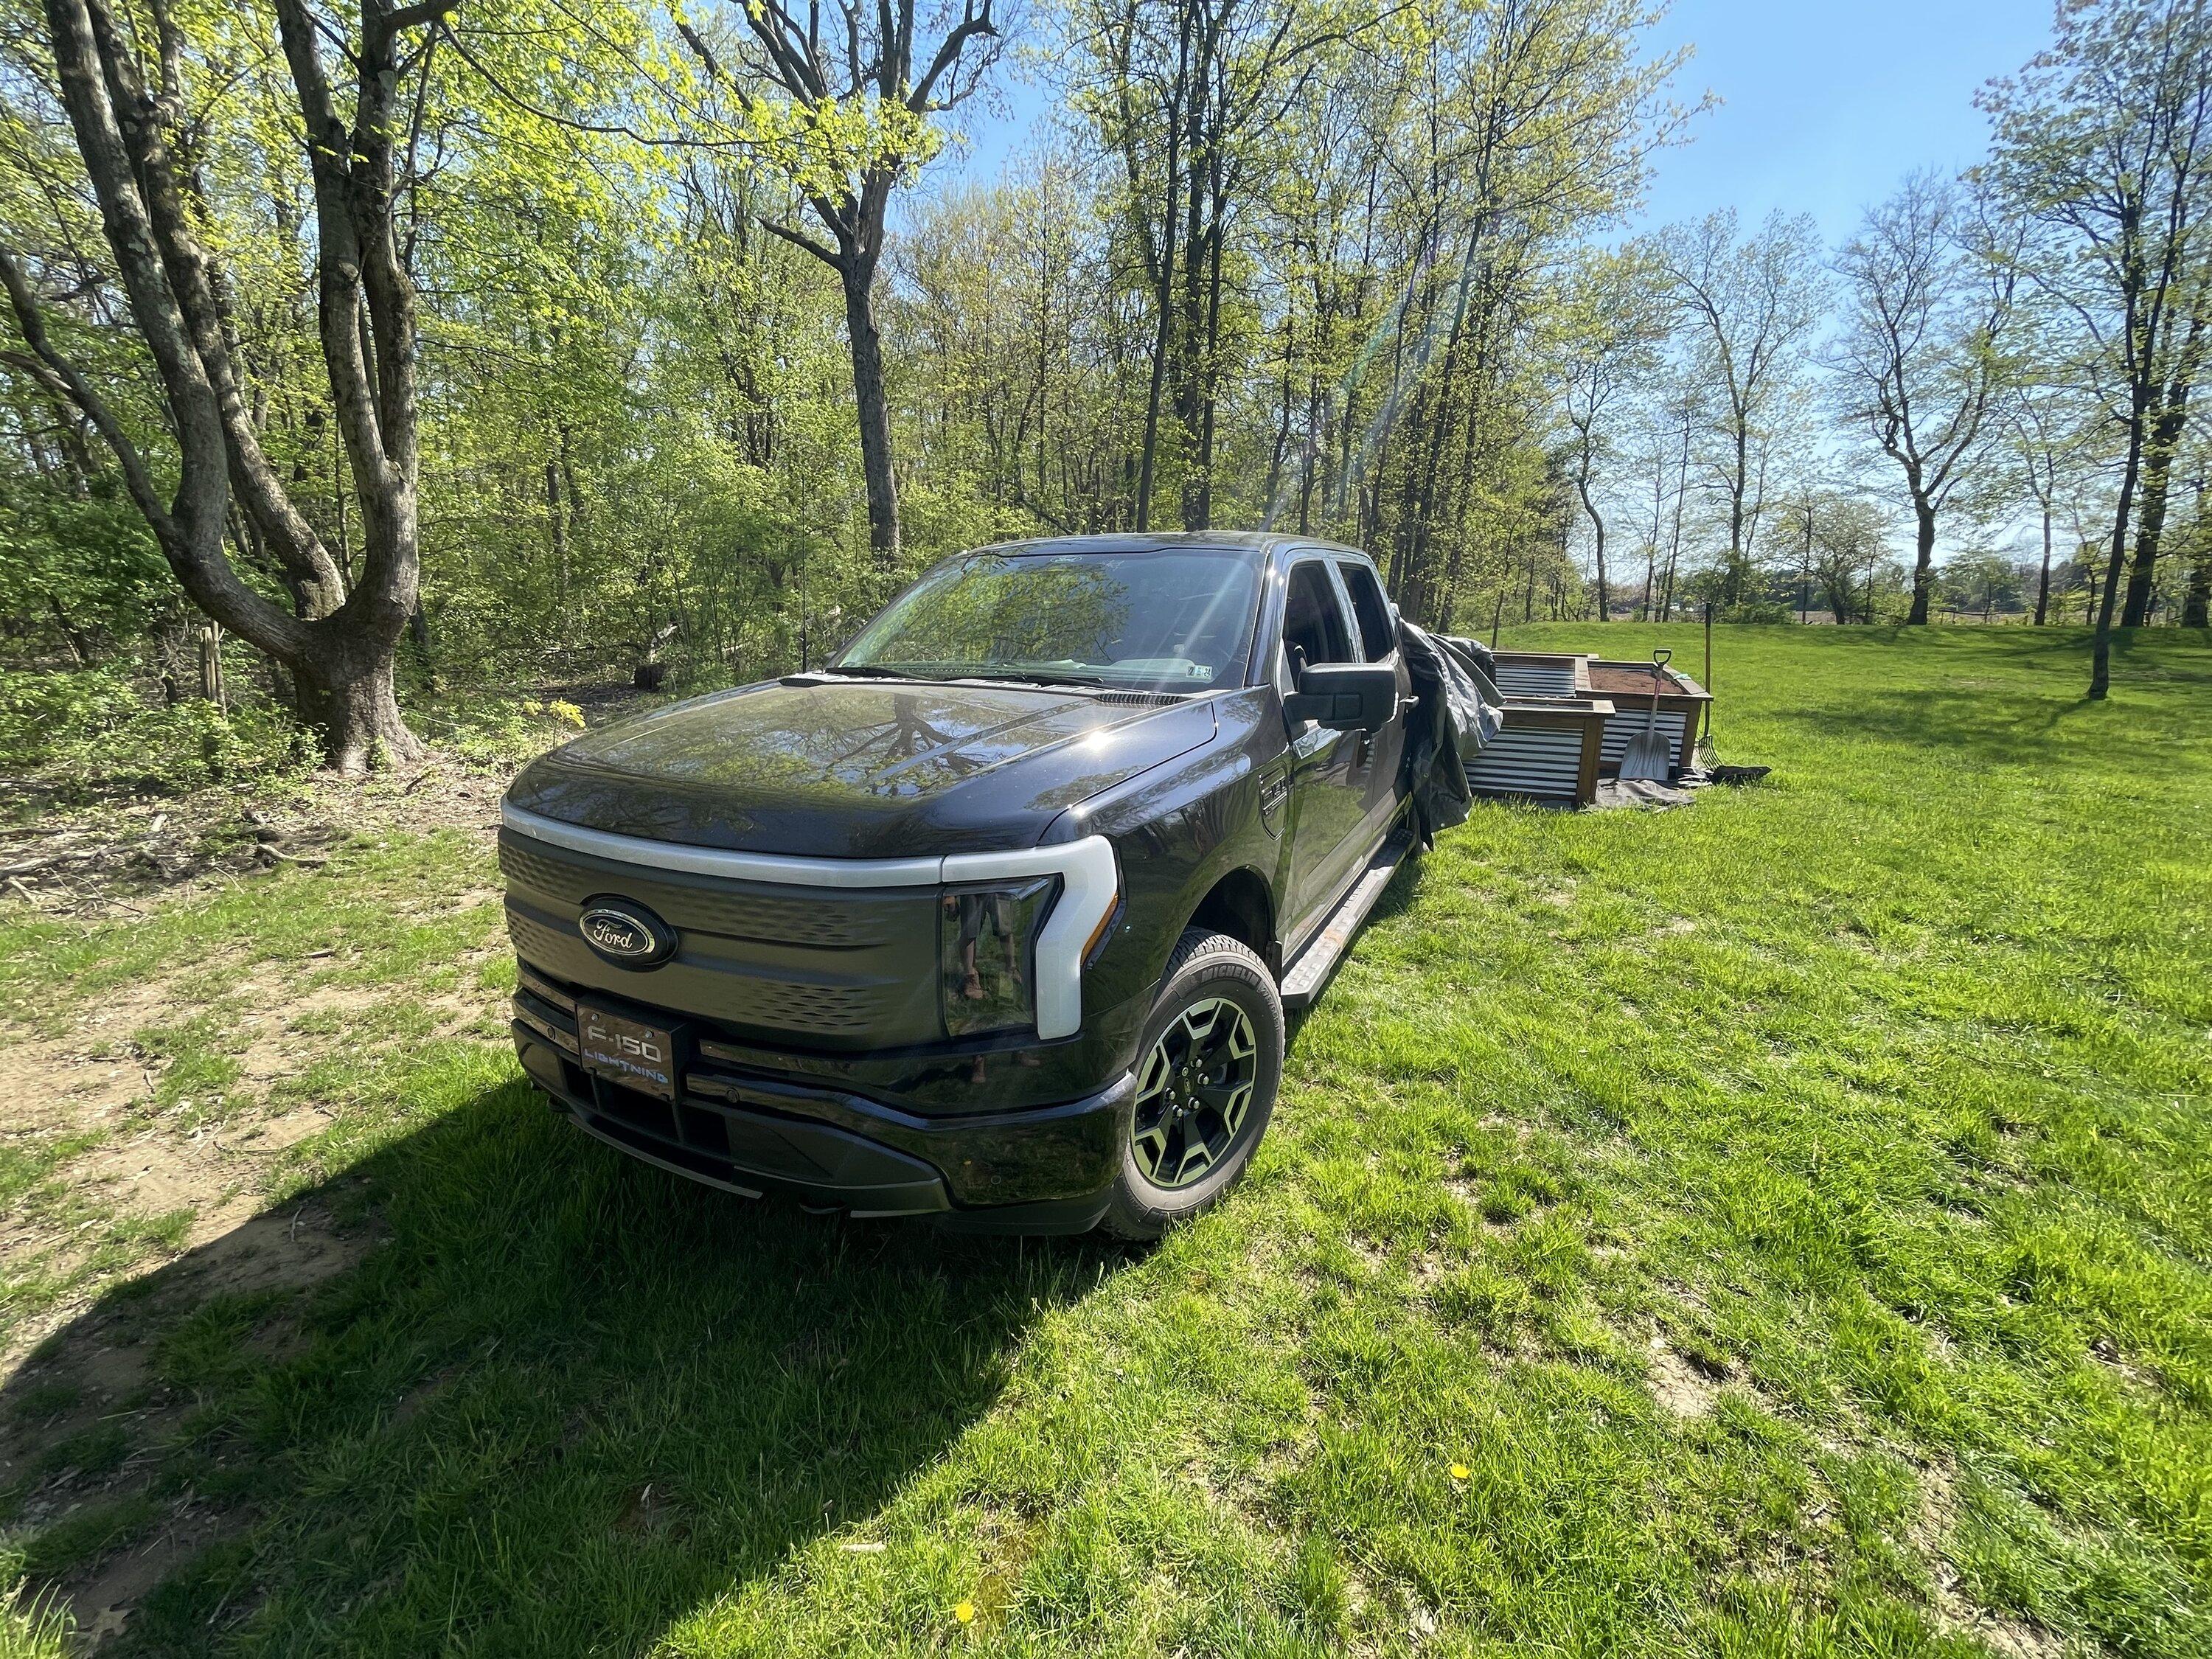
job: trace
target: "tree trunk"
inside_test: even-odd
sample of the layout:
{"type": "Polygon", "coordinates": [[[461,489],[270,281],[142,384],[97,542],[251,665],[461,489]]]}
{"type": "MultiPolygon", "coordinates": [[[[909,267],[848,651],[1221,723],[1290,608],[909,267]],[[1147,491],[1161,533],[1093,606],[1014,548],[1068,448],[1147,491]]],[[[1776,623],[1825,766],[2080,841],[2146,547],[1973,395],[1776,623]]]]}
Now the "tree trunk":
{"type": "Polygon", "coordinates": [[[1607,532],[1605,522],[1594,504],[1585,474],[1577,478],[1577,488],[1586,514],[1592,524],[1595,541],[1596,599],[1596,620],[1601,623],[1609,620],[1608,582],[1606,561],[1607,532]]]}
{"type": "Polygon", "coordinates": [[[2122,627],[2138,628],[2148,623],[2156,568],[2166,516],[2172,458],[2185,426],[2190,388],[2185,380],[2172,387],[2155,421],[2145,453],[2136,546],[2129,573],[2121,619],[2122,627]]]}
{"type": "Polygon", "coordinates": [[[2189,399],[2204,338],[2205,317],[2200,308],[2191,316],[2171,380],[2163,386],[2144,448],[2136,545],[2128,581],[2121,625],[2139,628],[2148,623],[2159,553],[2166,515],[2172,466],[2186,427],[2189,399]]]}
{"type": "Polygon", "coordinates": [[[2033,620],[2033,625],[2039,628],[2046,625],[2050,591],[2052,554],[2052,513],[2047,505],[2042,511],[2043,551],[2033,620]]]}
{"type": "Polygon", "coordinates": [[[880,336],[872,307],[873,262],[857,258],[848,262],[842,275],[851,354],[856,409],[870,526],[870,544],[879,568],[889,571],[897,563],[901,543],[897,495],[880,336]]]}
{"type": "Polygon", "coordinates": [[[2209,548],[2202,534],[2196,540],[2180,618],[2182,627],[2200,629],[2212,626],[2212,548],[2209,548]]]}
{"type": "Polygon", "coordinates": [[[1936,515],[1933,505],[1923,495],[1916,493],[1915,504],[1917,527],[1913,597],[1906,621],[1908,625],[1924,626],[1929,623],[1930,594],[1932,587],[1932,557],[1936,541],[1936,515]]]}
{"type": "Polygon", "coordinates": [[[2120,489],[2116,501],[2114,524],[2104,579],[2101,601],[2098,604],[2093,647],[2093,671],[2087,696],[2090,701],[2104,701],[2109,695],[2111,636],[2118,594],[2120,572],[2125,561],[2126,533],[2134,509],[2142,454],[2142,419],[2139,405],[2133,412],[2120,489]]]}
{"type": "Polygon", "coordinates": [[[1814,506],[1808,491],[1805,504],[1804,546],[1801,573],[1800,599],[1800,623],[1802,627],[1808,623],[1814,536],[1814,506]]]}
{"type": "Polygon", "coordinates": [[[544,497],[548,514],[550,549],[554,561],[556,602],[565,613],[568,607],[568,540],[562,502],[557,461],[548,459],[543,468],[544,497]]]}
{"type": "Polygon", "coordinates": [[[227,713],[227,701],[222,671],[221,651],[222,629],[219,623],[209,621],[198,632],[200,673],[200,694],[202,700],[227,713]]]}
{"type": "Polygon", "coordinates": [[[1739,416],[1734,436],[1735,469],[1730,488],[1730,534],[1728,566],[1723,577],[1723,600],[1731,608],[1741,602],[1745,561],[1743,535],[1748,481],[1747,423],[1739,416]]]}
{"type": "Polygon", "coordinates": [[[1196,486],[1191,510],[1186,513],[1186,529],[1205,530],[1212,527],[1212,477],[1215,451],[1218,390],[1218,347],[1223,234],[1220,217],[1224,210],[1217,198],[1209,250],[1206,311],[1204,360],[1197,370],[1201,380],[1201,403],[1197,444],[1196,486]]]}
{"type": "Polygon", "coordinates": [[[340,772],[358,773],[419,759],[423,747],[405,724],[397,702],[392,658],[386,653],[364,660],[351,653],[333,651],[329,659],[300,663],[295,669],[299,704],[309,721],[328,733],[325,751],[330,764],[340,772]]]}
{"type": "MultiPolygon", "coordinates": [[[[1136,492],[1134,529],[1148,530],[1156,479],[1159,422],[1169,357],[1173,345],[1175,280],[1177,261],[1182,159],[1183,101],[1189,97],[1190,17],[1187,9],[1179,15],[1178,66],[1162,113],[1167,143],[1162,181],[1164,198],[1160,217],[1160,241],[1152,275],[1157,314],[1136,492]]],[[[1130,164],[1133,185],[1135,165],[1130,164]]]]}

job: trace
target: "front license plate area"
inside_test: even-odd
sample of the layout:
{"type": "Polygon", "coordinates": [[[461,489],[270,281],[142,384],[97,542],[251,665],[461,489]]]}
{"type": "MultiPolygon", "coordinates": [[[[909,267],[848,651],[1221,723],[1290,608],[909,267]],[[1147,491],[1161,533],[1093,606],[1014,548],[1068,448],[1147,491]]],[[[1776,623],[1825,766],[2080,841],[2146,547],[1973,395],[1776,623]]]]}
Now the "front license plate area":
{"type": "Polygon", "coordinates": [[[580,1060],[586,1069],[639,1091],[672,1101],[676,1092],[676,1044],[673,1032],[586,1004],[578,1005],[576,1017],[580,1060]]]}

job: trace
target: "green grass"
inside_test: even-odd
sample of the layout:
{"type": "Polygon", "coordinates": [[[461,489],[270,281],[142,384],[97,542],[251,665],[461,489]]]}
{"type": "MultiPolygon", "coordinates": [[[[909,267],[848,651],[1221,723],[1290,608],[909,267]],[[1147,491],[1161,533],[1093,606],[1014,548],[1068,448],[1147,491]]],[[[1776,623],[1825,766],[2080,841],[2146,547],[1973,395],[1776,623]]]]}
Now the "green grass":
{"type": "MultiPolygon", "coordinates": [[[[231,1530],[155,1594],[124,1645],[165,1654],[491,1653],[1717,1654],[2212,1653],[2212,647],[2178,634],[2127,641],[2109,705],[2081,703],[2086,653],[2075,634],[1734,629],[1719,641],[1720,746],[1776,775],[1676,813],[1562,816],[1487,805],[1400,882],[1291,1048],[1281,1105],[1250,1177],[1222,1209],[1147,1254],[1090,1242],[975,1242],[746,1206],[627,1162],[555,1123],[499,1048],[362,1007],[363,1052],[304,1081],[337,1116],[287,1168],[283,1206],[320,1198],[379,1241],[357,1267],[307,1292],[201,1298],[183,1261],[118,1290],[0,1401],[0,1424],[72,1411],[70,1365],[125,1330],[183,1412],[135,1462],[112,1434],[68,1443],[93,1470],[149,1472],[36,1525],[0,1492],[0,1576],[88,1559],[150,1524],[144,1500],[220,1504],[231,1530]]],[[[163,1028],[193,1048],[191,1020],[250,963],[403,992],[482,941],[487,915],[439,908],[488,884],[488,858],[459,838],[399,838],[123,927],[32,927],[0,948],[0,993],[19,1023],[64,1021],[109,986],[165,973],[193,988],[163,1028]]],[[[1691,629],[1526,629],[1513,641],[1639,654],[1662,638],[1695,666],[1691,629]]],[[[0,1626],[0,1654],[50,1650],[53,1631],[0,1626]]]]}

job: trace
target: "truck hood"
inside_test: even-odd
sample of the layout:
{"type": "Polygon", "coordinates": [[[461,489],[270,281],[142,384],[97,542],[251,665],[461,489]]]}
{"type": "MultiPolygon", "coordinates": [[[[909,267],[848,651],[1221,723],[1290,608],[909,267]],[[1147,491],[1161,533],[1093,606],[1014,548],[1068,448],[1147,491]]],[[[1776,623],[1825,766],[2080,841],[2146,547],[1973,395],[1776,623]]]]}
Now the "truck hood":
{"type": "Polygon", "coordinates": [[[1066,808],[1211,739],[1216,726],[1210,703],[1019,686],[805,679],[768,683],[688,702],[583,736],[532,763],[508,790],[510,804],[542,816],[608,832],[712,848],[817,857],[892,858],[1031,847],[1066,808]]]}

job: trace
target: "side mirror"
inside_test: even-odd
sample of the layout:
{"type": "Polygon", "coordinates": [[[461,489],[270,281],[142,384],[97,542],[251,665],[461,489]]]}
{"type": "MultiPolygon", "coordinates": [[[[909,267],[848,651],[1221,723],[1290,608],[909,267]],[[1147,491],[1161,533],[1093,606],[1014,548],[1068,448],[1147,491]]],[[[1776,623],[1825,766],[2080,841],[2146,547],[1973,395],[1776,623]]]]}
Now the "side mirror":
{"type": "Polygon", "coordinates": [[[1328,729],[1379,732],[1397,713],[1397,672],[1393,665],[1328,664],[1307,666],[1299,676],[1297,690],[1284,699],[1284,714],[1293,722],[1310,720],[1328,729]]]}

